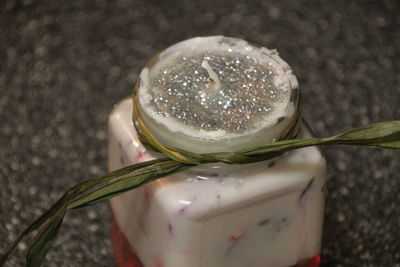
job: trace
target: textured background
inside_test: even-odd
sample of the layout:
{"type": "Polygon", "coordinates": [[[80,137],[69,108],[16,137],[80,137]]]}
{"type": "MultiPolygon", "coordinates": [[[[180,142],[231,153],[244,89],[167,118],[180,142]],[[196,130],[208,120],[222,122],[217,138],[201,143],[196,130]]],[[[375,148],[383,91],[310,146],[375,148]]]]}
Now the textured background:
{"type": "MultiPolygon", "coordinates": [[[[2,0],[0,7],[0,253],[20,231],[52,204],[63,191],[82,179],[106,173],[106,118],[114,104],[129,94],[143,64],[156,52],[178,41],[194,36],[220,34],[244,38],[271,48],[277,48],[281,55],[293,68],[299,80],[305,99],[304,115],[314,126],[317,135],[322,136],[371,122],[400,119],[400,20],[397,14],[400,10],[396,1],[382,1],[365,5],[350,1],[335,1],[334,5],[315,1],[170,1],[39,1],[29,0],[18,1],[2,0]]],[[[329,164],[330,192],[327,198],[323,248],[323,266],[400,266],[400,202],[399,151],[347,147],[323,148],[329,164]]],[[[100,204],[93,207],[71,212],[66,219],[59,236],[47,258],[45,266],[115,266],[109,240],[109,209],[107,204],[100,204]]],[[[22,266],[27,244],[25,239],[7,266],[22,266]]]]}

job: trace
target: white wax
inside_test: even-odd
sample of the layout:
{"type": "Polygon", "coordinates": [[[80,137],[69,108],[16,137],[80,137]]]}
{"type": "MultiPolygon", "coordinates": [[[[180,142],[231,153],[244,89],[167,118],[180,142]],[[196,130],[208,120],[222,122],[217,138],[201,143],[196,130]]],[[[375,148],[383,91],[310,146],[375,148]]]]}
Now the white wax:
{"type": "MultiPolygon", "coordinates": [[[[230,168],[201,168],[164,178],[126,193],[111,200],[111,206],[118,224],[122,231],[134,248],[145,267],[152,267],[160,263],[166,267],[287,267],[318,254],[320,250],[324,198],[322,190],[326,180],[325,161],[316,147],[309,147],[290,152],[275,161],[274,165],[270,162],[263,162],[247,165],[234,166],[230,168]]],[[[138,140],[131,121],[132,111],[132,100],[123,100],[113,111],[109,120],[109,169],[114,170],[141,161],[152,159],[154,155],[145,150],[138,140]]]]}
{"type": "MultiPolygon", "coordinates": [[[[151,131],[162,144],[201,153],[212,152],[233,151],[270,142],[274,139],[278,139],[292,121],[294,117],[295,106],[291,98],[293,90],[298,90],[297,79],[292,73],[288,64],[280,58],[275,50],[269,50],[263,47],[259,48],[239,39],[219,36],[193,38],[176,44],[166,49],[158,55],[153,65],[144,68],[140,75],[140,85],[138,89],[139,107],[143,115],[143,120],[148,124],[151,131]],[[273,103],[274,107],[272,111],[268,112],[258,121],[256,127],[249,127],[248,131],[240,133],[234,133],[221,129],[214,130],[198,129],[180,122],[175,118],[166,114],[158,112],[152,107],[151,103],[154,99],[154,93],[152,89],[152,77],[159,73],[178,58],[206,52],[247,56],[257,65],[265,66],[273,70],[273,81],[275,88],[279,88],[284,96],[281,100],[273,103]]],[[[205,94],[214,95],[222,88],[221,80],[218,73],[214,71],[207,60],[203,60],[201,65],[207,72],[214,85],[204,90],[205,94]]],[[[161,88],[157,90],[166,90],[169,88],[161,88]]],[[[244,73],[239,73],[239,78],[244,73]]],[[[236,90],[246,90],[240,88],[236,90]]]]}

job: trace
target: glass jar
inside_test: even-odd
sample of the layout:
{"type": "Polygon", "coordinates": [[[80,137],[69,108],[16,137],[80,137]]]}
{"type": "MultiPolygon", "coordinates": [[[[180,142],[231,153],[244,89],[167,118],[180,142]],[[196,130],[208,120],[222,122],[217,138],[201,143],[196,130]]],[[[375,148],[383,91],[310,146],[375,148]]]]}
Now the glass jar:
{"type": "MultiPolygon", "coordinates": [[[[159,267],[214,267],[273,266],[319,266],[324,200],[323,187],[326,181],[326,162],[316,147],[309,147],[286,153],[272,160],[242,165],[210,164],[193,167],[189,170],[166,177],[126,193],[111,200],[111,208],[113,215],[112,239],[118,264],[122,267],[132,266],[159,267]]],[[[291,74],[289,66],[273,51],[255,46],[238,39],[215,36],[191,39],[174,45],[155,57],[143,70],[138,83],[139,97],[138,103],[143,119],[153,134],[162,144],[187,150],[196,153],[219,152],[229,152],[281,139],[296,118],[296,113],[292,111],[299,103],[297,79],[291,74]],[[276,79],[272,83],[289,92],[286,100],[274,114],[266,114],[275,118],[273,124],[266,124],[245,132],[224,133],[218,137],[209,129],[197,131],[178,131],[170,125],[176,126],[176,120],[172,124],[170,114],[164,119],[150,111],[146,106],[149,100],[144,91],[154,85],[153,81],[161,70],[169,69],[176,56],[190,58],[190,53],[211,52],[216,58],[225,49],[231,49],[230,52],[256,57],[261,66],[265,57],[272,67],[276,79]]],[[[109,117],[109,167],[110,171],[129,165],[164,156],[144,147],[139,140],[132,121],[132,99],[125,99],[116,106],[109,117]]],[[[210,64],[200,63],[211,78],[209,84],[219,87],[216,74],[210,66],[217,66],[210,60],[210,64]]],[[[310,133],[298,124],[293,131],[301,138],[310,137],[310,133]]],[[[206,91],[214,97],[216,92],[206,91]]],[[[156,93],[150,92],[153,101],[156,93]]]]}

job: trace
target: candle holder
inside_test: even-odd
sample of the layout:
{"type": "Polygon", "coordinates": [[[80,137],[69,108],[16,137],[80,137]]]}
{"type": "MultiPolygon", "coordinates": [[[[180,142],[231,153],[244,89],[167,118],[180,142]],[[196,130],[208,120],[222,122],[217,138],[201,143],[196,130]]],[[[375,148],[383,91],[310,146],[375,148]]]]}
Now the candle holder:
{"type": "MultiPolygon", "coordinates": [[[[325,161],[317,148],[309,147],[286,153],[275,159],[242,165],[231,165],[219,163],[196,166],[188,170],[153,182],[123,194],[111,200],[111,207],[113,214],[113,244],[118,264],[122,267],[132,266],[185,267],[302,266],[319,266],[326,172],[325,161]]],[[[161,157],[161,154],[142,144],[132,124],[133,108],[138,112],[148,128],[157,140],[164,145],[197,153],[228,152],[294,137],[307,138],[311,133],[300,124],[301,98],[296,79],[287,63],[282,60],[275,51],[253,45],[242,40],[218,36],[189,39],[172,46],[153,58],[142,71],[134,95],[137,106],[133,107],[132,99],[125,99],[115,107],[109,118],[109,167],[111,171],[133,164],[161,157]]]]}

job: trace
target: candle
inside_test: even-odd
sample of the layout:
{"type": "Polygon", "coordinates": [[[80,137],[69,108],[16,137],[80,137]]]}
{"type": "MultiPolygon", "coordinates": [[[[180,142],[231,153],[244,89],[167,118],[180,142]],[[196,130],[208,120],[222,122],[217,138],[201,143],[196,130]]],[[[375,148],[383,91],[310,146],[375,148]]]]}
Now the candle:
{"type": "MultiPolygon", "coordinates": [[[[322,189],[326,179],[325,161],[317,148],[309,147],[286,153],[273,160],[241,165],[207,164],[164,178],[123,194],[111,200],[112,211],[114,216],[113,241],[120,266],[175,267],[181,267],[306,266],[318,266],[321,237],[324,198],[322,189]]],[[[169,47],[158,55],[142,70],[136,90],[138,112],[155,138],[162,144],[196,153],[229,152],[263,144],[291,136],[309,137],[310,133],[299,124],[300,96],[297,81],[288,64],[281,59],[275,51],[252,45],[242,40],[218,36],[189,39],[169,47]]],[[[132,124],[132,100],[126,99],[116,106],[109,118],[109,169],[114,170],[122,167],[163,156],[142,145],[132,124]]]]}
{"type": "Polygon", "coordinates": [[[223,37],[193,38],[177,44],[167,49],[154,59],[142,71],[138,90],[139,98],[139,108],[149,129],[161,143],[199,153],[212,152],[232,151],[270,142],[279,138],[296,117],[293,115],[298,98],[298,90],[297,79],[291,73],[290,67],[273,51],[262,48],[257,48],[241,40],[223,37]]]}

